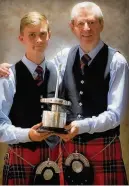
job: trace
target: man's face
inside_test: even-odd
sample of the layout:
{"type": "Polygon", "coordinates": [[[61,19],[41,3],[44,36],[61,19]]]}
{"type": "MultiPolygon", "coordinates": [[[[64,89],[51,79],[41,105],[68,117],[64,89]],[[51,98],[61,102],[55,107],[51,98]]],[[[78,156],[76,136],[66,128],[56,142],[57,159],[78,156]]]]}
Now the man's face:
{"type": "Polygon", "coordinates": [[[43,53],[45,50],[48,44],[48,42],[50,38],[50,32],[48,32],[48,26],[46,22],[47,21],[42,21],[40,24],[36,25],[29,25],[25,27],[23,32],[19,37],[20,41],[25,45],[26,51],[26,52],[33,53],[43,53]]]}
{"type": "Polygon", "coordinates": [[[85,9],[81,9],[78,14],[78,16],[74,19],[73,23],[70,24],[72,25],[70,25],[73,32],[79,40],[80,41],[80,45],[84,45],[82,46],[88,45],[92,45],[90,46],[97,44],[97,42],[98,42],[100,38],[100,34],[103,29],[103,23],[104,22],[100,23],[99,19],[95,16],[93,12],[89,11],[88,11],[85,9]]]}

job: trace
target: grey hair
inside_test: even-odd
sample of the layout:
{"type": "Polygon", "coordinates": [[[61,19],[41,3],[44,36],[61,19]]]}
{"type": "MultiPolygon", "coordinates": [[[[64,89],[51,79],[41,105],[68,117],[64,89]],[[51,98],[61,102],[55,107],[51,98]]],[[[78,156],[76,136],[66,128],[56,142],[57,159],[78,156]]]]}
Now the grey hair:
{"type": "Polygon", "coordinates": [[[75,18],[75,16],[76,18],[79,12],[79,9],[84,9],[91,10],[99,20],[101,24],[102,21],[103,23],[103,14],[99,6],[96,4],[92,2],[80,2],[82,3],[78,3],[72,8],[71,15],[71,20],[72,22],[75,18]]]}

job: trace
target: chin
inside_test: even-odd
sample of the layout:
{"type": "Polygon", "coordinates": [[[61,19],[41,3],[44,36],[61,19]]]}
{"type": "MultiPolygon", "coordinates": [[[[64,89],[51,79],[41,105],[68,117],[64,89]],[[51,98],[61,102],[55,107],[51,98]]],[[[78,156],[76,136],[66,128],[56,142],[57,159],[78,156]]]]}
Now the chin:
{"type": "Polygon", "coordinates": [[[92,39],[84,38],[86,39],[82,39],[81,42],[81,43],[85,43],[89,44],[93,43],[93,40],[92,39]]]}
{"type": "Polygon", "coordinates": [[[44,52],[45,49],[43,48],[35,48],[35,51],[40,52],[44,52]]]}

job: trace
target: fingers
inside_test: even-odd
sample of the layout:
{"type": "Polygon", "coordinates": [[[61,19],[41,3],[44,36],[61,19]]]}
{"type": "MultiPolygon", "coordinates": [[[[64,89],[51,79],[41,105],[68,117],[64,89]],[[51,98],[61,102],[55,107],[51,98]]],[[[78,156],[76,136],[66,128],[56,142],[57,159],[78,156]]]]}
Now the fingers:
{"type": "Polygon", "coordinates": [[[4,63],[0,65],[0,77],[5,77],[9,76],[10,72],[9,73],[9,68],[11,65],[7,63],[4,63]]]}
{"type": "Polygon", "coordinates": [[[75,135],[69,134],[71,133],[67,134],[57,134],[59,133],[55,134],[60,137],[60,138],[66,142],[72,139],[75,135]]]}
{"type": "Polygon", "coordinates": [[[69,125],[65,125],[64,127],[66,130],[70,130],[72,126],[70,123],[69,125]]]}
{"type": "Polygon", "coordinates": [[[29,135],[30,140],[33,141],[41,141],[46,139],[50,136],[54,134],[50,134],[49,132],[40,133],[35,130],[31,128],[28,135],[29,135]]]}
{"type": "Polygon", "coordinates": [[[4,68],[2,67],[4,67],[9,69],[11,66],[11,64],[5,62],[1,64],[0,63],[0,67],[4,68]]]}
{"type": "Polygon", "coordinates": [[[58,136],[63,140],[66,142],[72,139],[78,134],[79,130],[77,126],[75,125],[73,124],[75,123],[72,123],[64,127],[67,131],[68,129],[68,134],[55,134],[58,136]]]}
{"type": "Polygon", "coordinates": [[[42,127],[42,123],[43,122],[39,123],[33,126],[30,130],[28,135],[31,141],[41,141],[46,140],[49,136],[53,135],[53,133],[48,131],[46,132],[45,130],[43,133],[39,133],[37,130],[41,125],[42,127]]]}
{"type": "Polygon", "coordinates": [[[33,126],[32,129],[36,130],[42,125],[42,121],[41,123],[39,123],[33,126]]]}
{"type": "Polygon", "coordinates": [[[4,69],[1,69],[0,67],[0,77],[8,77],[10,73],[8,70],[4,69]]]}

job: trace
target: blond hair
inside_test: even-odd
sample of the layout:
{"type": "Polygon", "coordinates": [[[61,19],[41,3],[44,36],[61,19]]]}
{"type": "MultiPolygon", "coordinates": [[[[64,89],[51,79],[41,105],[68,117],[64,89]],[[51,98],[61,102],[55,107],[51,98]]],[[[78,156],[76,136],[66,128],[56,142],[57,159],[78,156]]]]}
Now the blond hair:
{"type": "Polygon", "coordinates": [[[38,12],[31,12],[27,13],[21,20],[20,25],[20,33],[22,34],[24,30],[25,27],[29,25],[37,25],[41,23],[43,21],[45,21],[48,26],[48,32],[49,30],[49,23],[45,15],[42,14],[38,12]]]}
{"type": "Polygon", "coordinates": [[[86,9],[92,11],[97,18],[99,19],[99,20],[101,24],[104,20],[103,19],[103,14],[99,6],[96,4],[92,2],[82,2],[77,4],[72,8],[71,15],[71,21],[74,21],[75,17],[77,17],[80,9],[86,9]]]}

